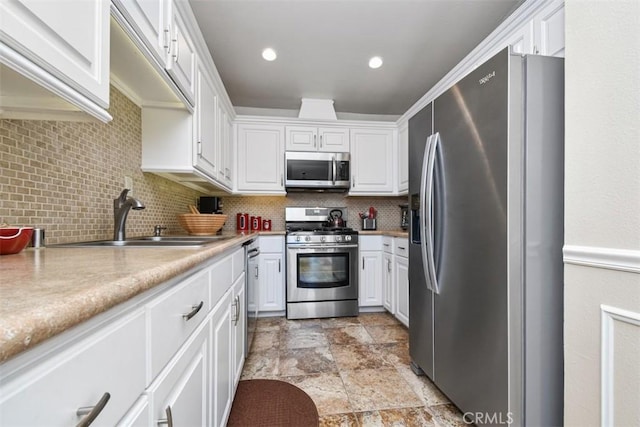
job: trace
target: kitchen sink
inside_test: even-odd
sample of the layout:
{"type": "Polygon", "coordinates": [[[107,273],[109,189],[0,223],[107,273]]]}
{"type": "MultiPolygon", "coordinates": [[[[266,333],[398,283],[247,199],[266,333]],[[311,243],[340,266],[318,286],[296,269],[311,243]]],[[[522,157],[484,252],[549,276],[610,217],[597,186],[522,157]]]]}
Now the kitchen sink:
{"type": "Polygon", "coordinates": [[[209,244],[226,240],[235,236],[147,236],[128,239],[123,241],[106,240],[68,243],[64,244],[52,245],[49,247],[200,247],[209,244]]]}

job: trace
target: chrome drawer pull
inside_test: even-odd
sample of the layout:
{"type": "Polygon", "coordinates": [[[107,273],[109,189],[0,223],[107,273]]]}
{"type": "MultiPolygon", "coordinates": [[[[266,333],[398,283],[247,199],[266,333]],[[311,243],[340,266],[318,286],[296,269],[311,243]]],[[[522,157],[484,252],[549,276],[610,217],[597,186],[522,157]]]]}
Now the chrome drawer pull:
{"type": "Polygon", "coordinates": [[[86,427],[90,426],[93,421],[97,418],[108,402],[110,398],[110,393],[106,392],[98,402],[95,406],[87,407],[83,407],[79,408],[76,412],[77,416],[85,416],[77,425],[77,427],[86,427]]]}
{"type": "Polygon", "coordinates": [[[188,321],[196,315],[202,308],[204,304],[204,301],[201,301],[198,305],[194,306],[192,306],[192,311],[187,314],[183,314],[182,317],[186,320],[184,321],[188,321]]]}
{"type": "Polygon", "coordinates": [[[173,423],[171,406],[170,405],[165,409],[166,417],[167,418],[158,420],[157,424],[160,425],[166,425],[169,427],[173,427],[173,423]]]}

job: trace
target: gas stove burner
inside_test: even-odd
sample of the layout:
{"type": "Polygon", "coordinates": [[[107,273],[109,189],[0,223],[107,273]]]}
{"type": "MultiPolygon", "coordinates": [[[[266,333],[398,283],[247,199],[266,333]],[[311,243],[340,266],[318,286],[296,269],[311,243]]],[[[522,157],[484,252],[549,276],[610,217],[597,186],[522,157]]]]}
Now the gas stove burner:
{"type": "Polygon", "coordinates": [[[345,232],[351,232],[355,231],[352,228],[348,227],[341,227],[325,226],[321,226],[323,227],[313,229],[314,232],[334,232],[338,233],[345,232]]]}

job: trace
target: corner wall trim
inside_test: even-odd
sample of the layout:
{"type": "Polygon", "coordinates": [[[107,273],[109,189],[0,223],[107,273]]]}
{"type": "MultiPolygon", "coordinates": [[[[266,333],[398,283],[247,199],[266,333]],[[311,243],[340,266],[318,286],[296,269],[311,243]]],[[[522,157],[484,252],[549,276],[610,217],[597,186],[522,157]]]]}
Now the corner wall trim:
{"type": "Polygon", "coordinates": [[[578,265],[616,270],[640,274],[640,250],[616,249],[612,248],[565,245],[563,249],[563,255],[564,263],[578,265]]]}

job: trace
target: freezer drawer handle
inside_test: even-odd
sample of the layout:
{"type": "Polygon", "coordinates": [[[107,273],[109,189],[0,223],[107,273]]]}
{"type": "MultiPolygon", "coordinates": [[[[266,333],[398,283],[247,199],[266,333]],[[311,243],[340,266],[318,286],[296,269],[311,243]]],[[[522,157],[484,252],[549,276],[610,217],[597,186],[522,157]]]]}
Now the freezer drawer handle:
{"type": "Polygon", "coordinates": [[[204,304],[204,301],[202,301],[197,305],[192,306],[192,311],[186,314],[181,315],[186,320],[184,321],[188,321],[196,315],[202,308],[204,304]]]}
{"type": "Polygon", "coordinates": [[[83,407],[79,408],[76,412],[77,416],[85,416],[77,425],[77,427],[87,427],[91,425],[93,421],[97,418],[107,404],[110,398],[110,393],[105,392],[102,397],[95,406],[89,407],[83,407]]]}

